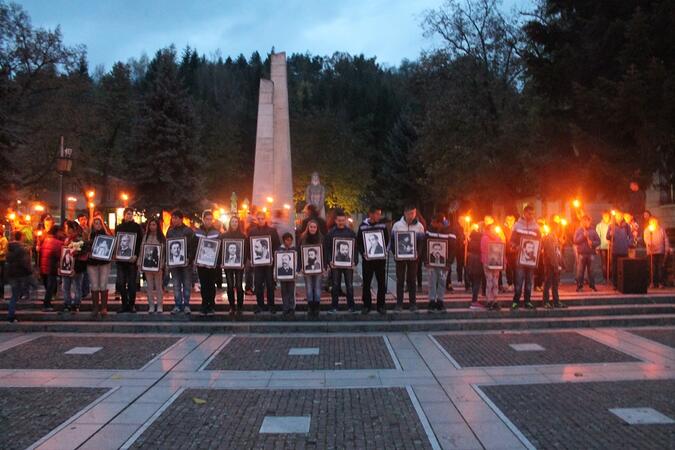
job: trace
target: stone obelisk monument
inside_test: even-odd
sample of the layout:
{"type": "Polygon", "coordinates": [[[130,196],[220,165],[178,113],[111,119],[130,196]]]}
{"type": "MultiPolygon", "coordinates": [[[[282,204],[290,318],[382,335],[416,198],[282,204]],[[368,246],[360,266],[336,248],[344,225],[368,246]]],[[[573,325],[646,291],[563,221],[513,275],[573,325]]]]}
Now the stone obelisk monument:
{"type": "Polygon", "coordinates": [[[281,210],[287,218],[289,226],[293,224],[294,217],[289,112],[286,59],[285,52],[271,54],[271,80],[261,79],[260,84],[259,102],[257,122],[256,147],[252,201],[258,208],[266,207],[273,212],[281,210]],[[268,202],[268,198],[273,199],[272,203],[268,202]],[[284,208],[286,204],[290,209],[284,208]]]}

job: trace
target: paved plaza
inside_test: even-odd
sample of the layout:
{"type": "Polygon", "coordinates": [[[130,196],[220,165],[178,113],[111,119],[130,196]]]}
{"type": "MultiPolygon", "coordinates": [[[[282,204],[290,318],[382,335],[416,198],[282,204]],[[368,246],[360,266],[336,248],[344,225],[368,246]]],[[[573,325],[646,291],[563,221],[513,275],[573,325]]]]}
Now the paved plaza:
{"type": "Polygon", "coordinates": [[[459,332],[262,334],[173,334],[0,333],[0,430],[0,448],[21,449],[215,448],[496,449],[551,448],[675,448],[675,350],[671,345],[675,327],[459,332]]]}

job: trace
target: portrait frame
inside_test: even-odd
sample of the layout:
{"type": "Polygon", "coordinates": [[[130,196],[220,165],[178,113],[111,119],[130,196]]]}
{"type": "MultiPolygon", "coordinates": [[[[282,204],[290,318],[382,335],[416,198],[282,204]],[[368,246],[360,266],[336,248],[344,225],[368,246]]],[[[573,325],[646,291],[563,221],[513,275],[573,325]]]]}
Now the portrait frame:
{"type": "Polygon", "coordinates": [[[244,239],[223,239],[222,244],[222,267],[225,269],[243,269],[245,265],[244,244],[244,239]],[[228,248],[232,244],[237,245],[239,259],[237,264],[229,263],[227,262],[228,248]]]}
{"type": "Polygon", "coordinates": [[[322,245],[318,244],[307,244],[301,246],[301,263],[302,273],[306,275],[313,275],[322,274],[324,265],[323,260],[323,249],[322,245]],[[308,253],[312,248],[317,252],[319,269],[306,270],[305,260],[306,262],[308,253]]]}
{"type": "Polygon", "coordinates": [[[274,262],[273,259],[272,244],[272,240],[270,235],[262,235],[258,236],[250,236],[250,251],[251,265],[254,267],[263,267],[272,266],[274,262]],[[260,241],[261,242],[266,242],[267,252],[267,257],[263,258],[261,257],[256,259],[255,248],[255,244],[260,241]]]}
{"type": "Polygon", "coordinates": [[[448,265],[448,239],[432,238],[427,238],[427,266],[435,268],[446,268],[448,265]],[[443,262],[441,263],[436,262],[432,261],[432,248],[436,245],[441,245],[443,262]]]}
{"type": "Polygon", "coordinates": [[[220,247],[220,239],[204,238],[199,238],[195,260],[195,266],[199,267],[208,268],[216,268],[218,264],[218,254],[220,247]],[[206,243],[212,243],[215,249],[215,253],[212,258],[206,259],[202,259],[202,252],[204,249],[206,243]]]}
{"type": "Polygon", "coordinates": [[[417,260],[417,248],[416,235],[415,231],[399,231],[394,234],[394,259],[398,261],[402,261],[417,260]],[[408,253],[401,253],[399,243],[404,236],[408,236],[412,245],[412,252],[408,253]]]}
{"type": "Polygon", "coordinates": [[[387,257],[387,249],[386,247],[384,231],[380,229],[374,229],[372,230],[365,230],[362,232],[363,246],[364,251],[363,255],[364,259],[368,261],[381,260],[385,260],[387,257]],[[378,242],[381,246],[383,252],[378,252],[372,255],[369,252],[369,236],[371,236],[374,235],[378,237],[378,242]]]}
{"type": "Polygon", "coordinates": [[[187,267],[189,263],[189,257],[187,254],[187,241],[186,237],[182,237],[178,238],[168,238],[166,242],[166,264],[168,268],[176,268],[187,267]],[[183,260],[179,262],[172,262],[172,258],[171,247],[175,243],[181,243],[181,255],[183,258],[183,260]]]}
{"type": "Polygon", "coordinates": [[[141,272],[157,273],[161,270],[162,252],[162,244],[144,244],[141,250],[141,272]],[[146,253],[151,249],[157,249],[157,266],[146,265],[146,253]]]}
{"type": "Polygon", "coordinates": [[[62,248],[61,253],[59,258],[58,273],[59,276],[72,277],[75,273],[75,269],[74,267],[75,263],[75,259],[73,255],[74,251],[70,248],[62,248]],[[65,264],[64,264],[66,256],[69,256],[70,260],[70,266],[66,268],[65,264]]]}
{"type": "Polygon", "coordinates": [[[274,276],[276,280],[281,281],[294,281],[296,277],[297,254],[295,250],[280,250],[275,252],[274,257],[274,276]],[[290,256],[290,274],[280,274],[279,272],[283,267],[283,262],[284,256],[290,256]]]}
{"type": "Polygon", "coordinates": [[[540,238],[521,236],[517,259],[517,266],[525,268],[536,268],[538,264],[539,258],[539,253],[541,242],[540,238]],[[531,242],[534,246],[534,260],[527,258],[524,252],[524,247],[531,242]]]}
{"type": "Polygon", "coordinates": [[[505,243],[499,242],[488,242],[488,259],[486,267],[490,270],[505,270],[505,265],[504,263],[505,259],[505,250],[506,248],[505,243]],[[493,260],[492,255],[498,255],[499,264],[496,264],[493,260]]]}
{"type": "Polygon", "coordinates": [[[349,238],[335,237],[332,242],[333,246],[331,265],[335,268],[340,269],[340,268],[349,269],[355,267],[355,256],[354,252],[355,244],[356,243],[354,238],[349,238]],[[338,260],[338,248],[341,243],[346,243],[349,248],[350,261],[344,261],[338,260]]]}
{"type": "Polygon", "coordinates": [[[110,236],[106,234],[100,234],[95,237],[92,245],[91,254],[91,258],[97,260],[109,262],[112,260],[113,254],[115,247],[115,243],[116,239],[114,236],[110,236]],[[101,248],[104,243],[108,243],[107,246],[106,253],[97,252],[97,250],[101,248]]]}
{"type": "Polygon", "coordinates": [[[129,262],[134,256],[135,250],[135,246],[137,237],[136,233],[122,232],[116,233],[116,242],[114,256],[115,261],[129,262]],[[129,236],[130,240],[130,246],[131,254],[128,256],[124,256],[119,254],[120,246],[123,236],[129,236]]]}

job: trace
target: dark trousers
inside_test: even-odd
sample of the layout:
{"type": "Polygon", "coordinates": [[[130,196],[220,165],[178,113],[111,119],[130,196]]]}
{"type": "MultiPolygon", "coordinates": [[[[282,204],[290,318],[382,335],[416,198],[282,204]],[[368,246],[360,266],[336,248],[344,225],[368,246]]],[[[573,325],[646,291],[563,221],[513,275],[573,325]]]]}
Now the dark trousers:
{"type": "Polygon", "coordinates": [[[620,258],[627,257],[627,254],[612,254],[611,259],[611,269],[612,283],[615,289],[619,288],[618,287],[618,259],[620,258]]]}
{"type": "Polygon", "coordinates": [[[608,273],[608,250],[604,249],[599,249],[598,252],[599,257],[601,258],[601,262],[603,274],[603,278],[605,282],[609,280],[610,277],[608,273]]]}
{"type": "Polygon", "coordinates": [[[537,269],[518,267],[515,272],[515,285],[513,301],[515,303],[519,302],[522,294],[524,294],[524,299],[526,303],[531,301],[532,286],[534,273],[537,269]]]}
{"type": "Polygon", "coordinates": [[[197,267],[197,270],[201,288],[201,294],[202,302],[201,306],[203,311],[211,311],[215,310],[215,303],[216,285],[219,268],[213,268],[197,267]]]}
{"type": "Polygon", "coordinates": [[[344,276],[344,280],[348,307],[353,309],[355,305],[354,301],[353,284],[353,269],[346,269],[332,268],[331,272],[332,276],[331,291],[332,308],[337,309],[339,301],[339,294],[341,285],[341,281],[344,276]]]}
{"type": "Polygon", "coordinates": [[[245,278],[244,280],[246,285],[246,289],[250,289],[253,290],[254,288],[254,268],[252,267],[247,267],[245,270],[245,278]]]}
{"type": "Polygon", "coordinates": [[[45,296],[43,302],[45,306],[51,305],[51,301],[55,296],[57,292],[58,285],[57,281],[57,275],[47,275],[43,274],[42,277],[43,285],[45,289],[45,296]]]}
{"type": "Polygon", "coordinates": [[[463,283],[467,286],[467,280],[464,279],[464,269],[465,263],[464,248],[462,245],[462,250],[457,256],[457,267],[456,265],[457,280],[459,283],[463,283]]]}
{"type": "Polygon", "coordinates": [[[282,307],[284,312],[291,311],[295,311],[295,281],[281,281],[280,284],[282,300],[282,307]]]}
{"type": "Polygon", "coordinates": [[[387,286],[385,269],[386,267],[386,261],[368,261],[364,260],[362,264],[363,289],[362,296],[364,307],[370,309],[372,306],[372,302],[371,287],[373,276],[376,278],[377,284],[377,308],[379,309],[385,307],[385,298],[387,286]]]}
{"type": "Polygon", "coordinates": [[[4,299],[4,294],[6,280],[5,282],[5,261],[0,261],[0,300],[4,299]]]}
{"type": "Polygon", "coordinates": [[[660,285],[665,285],[666,281],[664,277],[665,269],[665,263],[664,254],[656,254],[648,256],[650,260],[651,280],[654,287],[658,287],[660,285]]]}
{"type": "Polygon", "coordinates": [[[410,306],[416,304],[416,277],[418,266],[418,260],[412,260],[410,261],[396,261],[396,280],[397,302],[399,306],[403,304],[405,284],[408,288],[410,306]]]}
{"type": "Polygon", "coordinates": [[[256,295],[257,306],[260,308],[264,308],[264,298],[265,290],[267,293],[267,306],[274,306],[274,299],[275,283],[273,277],[273,267],[255,267],[254,270],[255,296],[256,295]]]}
{"type": "Polygon", "coordinates": [[[420,289],[422,288],[423,270],[422,264],[418,264],[417,271],[417,285],[420,289]]]}
{"type": "Polygon", "coordinates": [[[227,269],[225,272],[228,300],[231,307],[234,307],[235,303],[235,290],[236,292],[236,303],[239,308],[243,308],[244,298],[244,292],[242,284],[244,270],[239,270],[227,269]]]}
{"type": "Polygon", "coordinates": [[[593,256],[595,255],[583,255],[579,254],[577,258],[577,271],[576,275],[577,281],[577,285],[578,289],[583,287],[585,275],[587,274],[588,279],[589,287],[594,288],[595,284],[594,278],[592,270],[593,256]]]}
{"type": "Polygon", "coordinates": [[[469,281],[471,286],[472,298],[472,303],[477,302],[479,293],[483,290],[483,294],[485,289],[482,289],[483,284],[485,277],[484,272],[478,273],[468,273],[468,270],[466,275],[469,281]]]}
{"type": "Polygon", "coordinates": [[[89,273],[85,270],[83,274],[82,283],[82,298],[84,298],[88,297],[91,292],[90,287],[90,280],[88,274],[89,273]]]}
{"type": "Polygon", "coordinates": [[[558,290],[560,281],[560,272],[549,266],[545,266],[545,279],[543,291],[543,299],[544,303],[549,303],[550,293],[552,293],[553,302],[558,305],[559,301],[559,294],[558,290]]]}
{"type": "Polygon", "coordinates": [[[137,285],[137,266],[135,263],[117,262],[117,277],[119,293],[121,298],[122,306],[123,311],[131,310],[135,305],[137,285]]]}
{"type": "Polygon", "coordinates": [[[506,255],[506,274],[507,284],[510,286],[514,285],[515,281],[516,258],[516,254],[512,252],[508,252],[506,255]]]}

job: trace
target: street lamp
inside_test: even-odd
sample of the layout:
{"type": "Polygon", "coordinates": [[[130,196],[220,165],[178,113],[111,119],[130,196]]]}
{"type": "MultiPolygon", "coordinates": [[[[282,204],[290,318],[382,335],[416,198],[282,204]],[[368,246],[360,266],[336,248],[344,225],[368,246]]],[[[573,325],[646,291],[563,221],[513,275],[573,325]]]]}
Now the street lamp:
{"type": "Polygon", "coordinates": [[[56,170],[59,175],[59,188],[60,194],[59,198],[61,223],[64,223],[65,219],[64,181],[64,175],[70,172],[72,168],[72,148],[64,148],[64,139],[61,135],[60,143],[60,147],[56,162],[56,170]]]}

